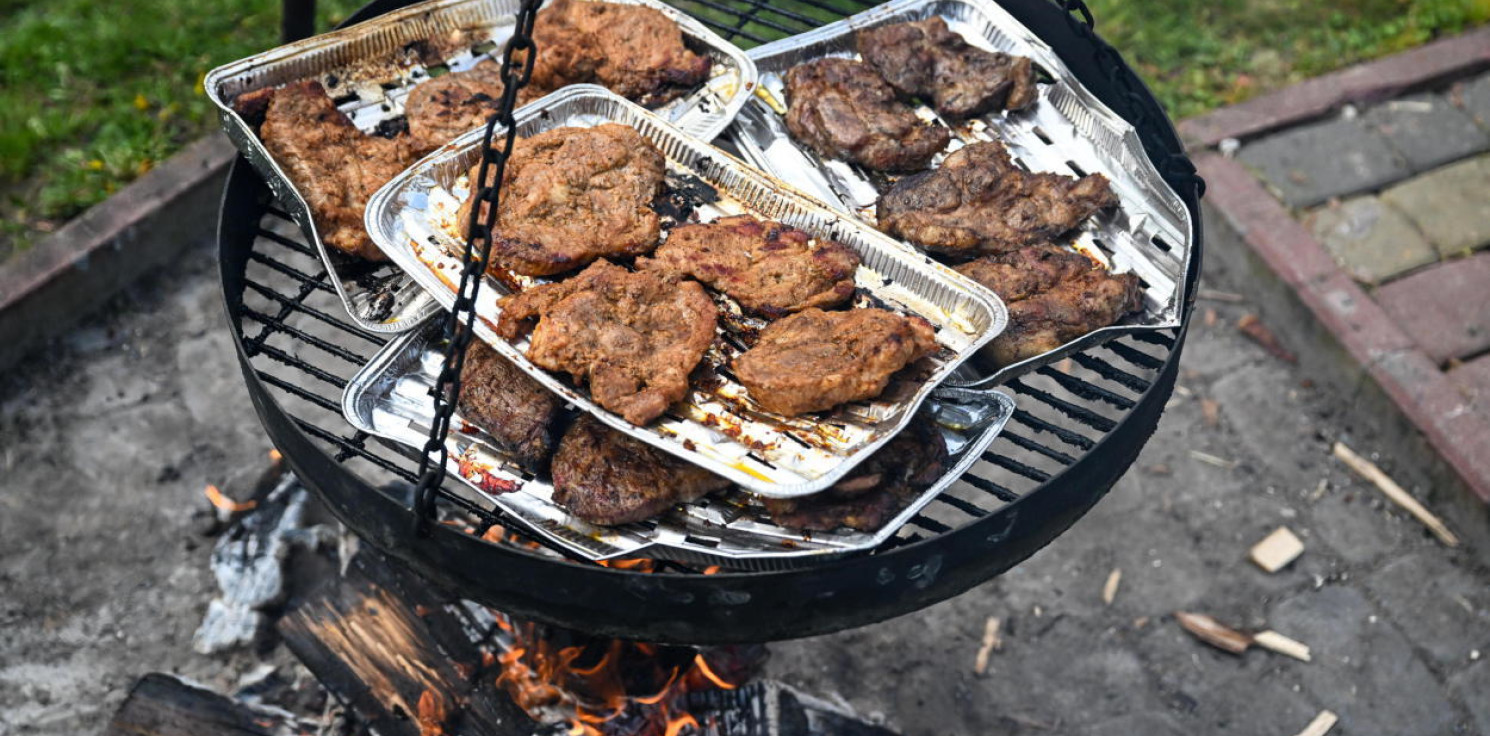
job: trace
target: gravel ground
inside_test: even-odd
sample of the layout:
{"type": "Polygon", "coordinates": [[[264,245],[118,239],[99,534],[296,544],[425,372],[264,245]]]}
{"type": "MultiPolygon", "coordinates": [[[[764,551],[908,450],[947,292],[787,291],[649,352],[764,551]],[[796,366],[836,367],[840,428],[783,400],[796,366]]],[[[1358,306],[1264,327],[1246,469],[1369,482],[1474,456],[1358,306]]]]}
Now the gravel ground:
{"type": "MultiPolygon", "coordinates": [[[[1468,544],[1449,551],[1328,457],[1331,443],[1341,438],[1405,480],[1416,476],[1410,458],[1394,457],[1369,425],[1352,427],[1346,419],[1350,398],[1312,387],[1305,377],[1240,336],[1233,326],[1246,304],[1202,303],[1218,313],[1213,325],[1200,318],[1185,350],[1180,393],[1135,468],[1090,515],[1026,564],[957,598],[902,619],[835,635],[774,645],[770,673],[813,691],[837,693],[909,734],[1294,734],[1323,708],[1340,714],[1339,735],[1490,734],[1490,573],[1485,564],[1486,528],[1480,520],[1449,518],[1468,544]],[[1176,610],[1204,611],[1236,626],[1274,629],[1311,645],[1315,659],[1307,664],[1258,650],[1237,657],[1200,645],[1170,618],[1176,610]],[[1269,576],[1246,561],[1246,549],[1281,524],[1301,536],[1308,549],[1293,566],[1269,576]],[[983,677],[973,674],[973,660],[989,616],[1002,620],[1003,644],[983,677]],[[1123,577],[1113,604],[1102,603],[1102,586],[1115,568],[1123,577]],[[1191,449],[1236,461],[1230,470],[1196,461],[1191,449]],[[1218,401],[1221,421],[1207,425],[1201,399],[1218,401]]],[[[214,658],[195,654],[189,643],[213,590],[201,487],[262,466],[268,444],[249,405],[224,327],[210,247],[205,246],[116,301],[98,317],[0,379],[0,700],[0,734],[83,734],[99,730],[137,677],[151,671],[176,672],[224,689],[261,661],[285,662],[283,648],[214,658]]],[[[1246,292],[1223,274],[1209,274],[1210,286],[1246,292]]]]}

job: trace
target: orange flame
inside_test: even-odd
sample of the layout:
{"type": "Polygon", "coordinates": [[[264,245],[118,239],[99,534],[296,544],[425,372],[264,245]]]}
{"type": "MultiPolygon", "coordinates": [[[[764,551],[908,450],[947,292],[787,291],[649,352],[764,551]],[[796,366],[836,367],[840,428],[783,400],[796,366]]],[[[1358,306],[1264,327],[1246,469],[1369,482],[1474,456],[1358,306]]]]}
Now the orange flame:
{"type": "Polygon", "coordinates": [[[425,690],[420,696],[417,706],[417,720],[420,731],[420,736],[443,736],[443,725],[446,719],[445,701],[438,694],[431,690],[425,690]]]}
{"type": "Polygon", "coordinates": [[[694,663],[697,669],[707,679],[716,686],[726,690],[732,690],[736,688],[736,685],[726,681],[714,673],[701,653],[695,655],[694,663]]]}
{"type": "Polygon", "coordinates": [[[684,728],[690,728],[696,731],[699,727],[699,723],[691,714],[685,713],[674,719],[670,719],[665,730],[665,736],[678,736],[682,732],[684,728]]]}
{"type": "Polygon", "coordinates": [[[211,504],[215,507],[227,513],[241,513],[251,510],[257,506],[257,500],[251,500],[243,502],[237,502],[223,494],[219,488],[212,484],[208,484],[203,492],[211,504]]]}

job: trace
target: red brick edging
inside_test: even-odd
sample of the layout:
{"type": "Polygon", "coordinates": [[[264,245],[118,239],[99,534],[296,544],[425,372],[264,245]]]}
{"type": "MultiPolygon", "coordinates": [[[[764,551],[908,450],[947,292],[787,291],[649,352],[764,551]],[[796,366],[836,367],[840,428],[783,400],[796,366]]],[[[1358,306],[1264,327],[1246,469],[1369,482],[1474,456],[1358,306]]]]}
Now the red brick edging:
{"type": "Polygon", "coordinates": [[[1212,147],[1229,138],[1243,139],[1324,116],[1345,104],[1380,101],[1398,96],[1406,90],[1490,67],[1490,25],[1395,55],[1310,79],[1282,90],[1180,122],[1178,129],[1187,144],[1196,148],[1212,147]]]}
{"type": "Polygon", "coordinates": [[[1490,427],[1472,410],[1464,396],[1443,372],[1337,264],[1321,244],[1240,163],[1212,153],[1196,157],[1197,169],[1207,182],[1207,202],[1222,213],[1269,269],[1297,295],[1315,319],[1330,331],[1348,353],[1383,390],[1476,495],[1490,504],[1490,427]]]}

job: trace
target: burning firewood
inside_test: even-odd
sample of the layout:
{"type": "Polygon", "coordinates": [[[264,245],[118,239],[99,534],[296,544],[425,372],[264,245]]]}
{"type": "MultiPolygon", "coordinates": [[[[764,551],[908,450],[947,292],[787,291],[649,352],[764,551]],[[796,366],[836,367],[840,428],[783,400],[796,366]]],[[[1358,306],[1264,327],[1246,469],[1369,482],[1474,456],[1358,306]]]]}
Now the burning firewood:
{"type": "Polygon", "coordinates": [[[138,681],[103,732],[103,736],[135,736],[143,733],[152,736],[201,736],[205,734],[233,734],[237,736],[311,736],[317,733],[318,724],[302,721],[281,710],[251,706],[215,692],[187,683],[172,675],[152,672],[138,681]]]}

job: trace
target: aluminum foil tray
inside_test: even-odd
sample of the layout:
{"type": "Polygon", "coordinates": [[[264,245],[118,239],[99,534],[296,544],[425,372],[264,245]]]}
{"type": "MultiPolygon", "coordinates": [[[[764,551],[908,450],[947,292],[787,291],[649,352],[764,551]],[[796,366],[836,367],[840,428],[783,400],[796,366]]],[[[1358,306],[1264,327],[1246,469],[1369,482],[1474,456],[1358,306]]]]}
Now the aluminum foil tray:
{"type": "MultiPolygon", "coordinates": [[[[691,394],[648,427],[637,427],[590,401],[588,391],[531,364],[525,356],[528,338],[510,343],[497,337],[492,328],[500,312],[496,300],[510,289],[489,277],[477,303],[477,335],[568,401],[593,414],[608,425],[716,473],[758,494],[777,497],[809,495],[832,485],[904,427],[929,392],[1003,329],[1008,317],[1001,300],[961,276],[849,217],[827,208],[600,87],[577,84],[519,112],[519,136],[563,126],[589,126],[611,121],[634,127],[664,154],[670,178],[689,178],[717,189],[718,200],[696,211],[703,222],[728,214],[750,213],[797,227],[815,236],[835,239],[855,249],[864,261],[856,275],[859,303],[874,303],[925,318],[936,328],[940,351],[897,376],[878,400],[848,404],[829,413],[788,419],[759,411],[724,368],[744,347],[738,336],[754,324],[720,294],[722,330],[698,370],[715,373],[707,382],[695,380],[691,394]]],[[[467,193],[466,171],[480,156],[481,131],[474,131],[434,153],[381,189],[368,204],[365,222],[376,243],[446,308],[453,304],[462,248],[455,212],[467,193]]]]}
{"type": "Polygon", "coordinates": [[[741,113],[727,135],[746,160],[838,208],[875,223],[875,200],[895,179],[839,161],[825,160],[789,137],[784,121],[785,104],[784,73],[797,64],[828,56],[857,58],[854,41],[857,30],[939,15],[974,46],[1029,57],[1054,81],[1040,84],[1040,99],[1031,109],[1016,113],[994,113],[955,124],[943,120],[927,105],[915,107],[920,117],[947,125],[954,134],[948,153],[970,142],[999,139],[1026,169],[1079,175],[1098,172],[1110,179],[1121,206],[1089,219],[1068,243],[1118,272],[1134,271],[1142,278],[1145,295],[1143,311],[1111,327],[1099,329],[1046,354],[1011,365],[985,370],[975,378],[958,377],[957,385],[990,386],[1127,332],[1179,327],[1184,300],[1185,276],[1192,248],[1190,215],[1184,204],[1154,169],[1131,125],[1110,110],[1079,83],[1051,48],[991,0],[896,0],[813,31],[757,47],[750,52],[761,75],[757,96],[741,113]]]}
{"type": "MultiPolygon", "coordinates": [[[[952,467],[909,506],[877,532],[840,531],[803,533],[774,525],[754,496],[736,489],[681,506],[651,520],[615,527],[594,526],[574,517],[552,500],[548,477],[536,477],[498,449],[481,430],[455,416],[447,440],[449,473],[465,482],[476,501],[494,504],[510,516],[571,553],[594,561],[639,556],[758,570],[777,569],[874,549],[890,537],[976,462],[998,435],[1014,410],[1014,400],[998,392],[943,388],[933,393],[926,404],[936,418],[952,457],[952,467]]],[[[428,436],[432,420],[431,391],[442,363],[444,342],[440,320],[390,341],[349,383],[343,397],[343,412],[352,425],[415,456],[428,436]]]]}
{"type": "MultiPolygon", "coordinates": [[[[502,48],[510,37],[520,0],[429,0],[348,28],[297,42],[219,67],[206,75],[204,86],[230,139],[262,175],[284,207],[321,254],[336,289],[354,320],[366,330],[385,333],[406,331],[438,307],[393,264],[365,262],[326,247],[320,240],[304,199],[263,146],[251,127],[232,108],[231,102],[243,93],[309,79],[319,80],[359,128],[372,133],[379,125],[403,116],[403,103],[412,87],[444,71],[464,71],[489,56],[500,62],[502,48]]],[[[711,77],[695,92],[663,106],[655,112],[692,134],[710,141],[719,134],[745,103],[756,85],[756,71],[745,53],[687,15],[657,0],[608,0],[656,8],[678,23],[689,44],[714,61],[711,77]]]]}

